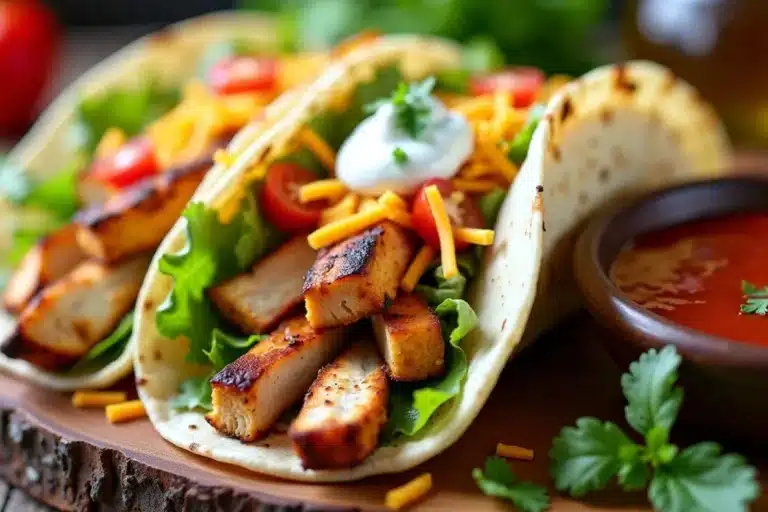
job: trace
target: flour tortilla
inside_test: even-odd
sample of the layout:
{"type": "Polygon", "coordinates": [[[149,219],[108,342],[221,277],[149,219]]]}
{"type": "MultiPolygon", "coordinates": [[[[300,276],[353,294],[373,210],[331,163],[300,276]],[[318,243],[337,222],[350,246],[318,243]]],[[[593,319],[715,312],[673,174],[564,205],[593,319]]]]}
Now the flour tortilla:
{"type": "MultiPolygon", "coordinates": [[[[263,15],[243,12],[221,12],[184,21],[139,39],[95,66],[65,90],[47,109],[33,127],[8,156],[8,160],[28,170],[33,179],[42,181],[72,158],[70,137],[77,118],[77,106],[81,98],[96,94],[114,87],[128,87],[139,84],[148,76],[156,77],[161,83],[178,86],[196,75],[199,60],[207,46],[219,42],[235,39],[253,44],[257,48],[274,49],[277,36],[275,20],[263,15]]],[[[0,368],[45,387],[62,391],[79,389],[108,387],[132,372],[133,346],[132,341],[119,358],[90,374],[68,376],[44,371],[20,359],[12,359],[0,354],[0,368]]],[[[236,154],[253,143],[270,124],[288,110],[299,93],[291,92],[283,95],[268,108],[264,119],[255,121],[243,128],[231,142],[229,148],[231,153],[236,154]]],[[[0,312],[0,337],[14,329],[15,319],[4,312],[0,312]]],[[[207,189],[215,178],[226,171],[216,165],[206,176],[199,189],[207,189]]],[[[320,67],[328,55],[318,53],[308,56],[320,67]]]]}
{"type": "MultiPolygon", "coordinates": [[[[482,269],[468,297],[478,315],[479,325],[462,344],[469,358],[469,371],[461,395],[442,407],[421,436],[378,449],[358,467],[342,470],[304,471],[285,434],[275,433],[259,443],[247,444],[219,435],[198,412],[176,412],[169,403],[185,378],[204,374],[207,369],[186,363],[187,341],[166,339],[156,331],[155,312],[171,290],[172,280],[157,271],[158,260],[165,254],[181,251],[187,243],[184,218],[179,221],[156,253],[137,303],[135,372],[140,383],[139,395],[156,430],[170,443],[204,456],[282,478],[318,482],[348,481],[379,474],[405,471],[440,453],[460,438],[482,408],[510,356],[520,344],[536,295],[539,269],[550,232],[560,239],[576,224],[572,217],[584,218],[602,201],[626,190],[635,191],[664,183],[653,180],[633,151],[635,167],[614,166],[614,187],[598,182],[598,169],[588,169],[581,178],[593,202],[576,209],[568,193],[579,192],[574,182],[568,190],[557,192],[557,185],[566,178],[574,181],[588,154],[586,143],[596,137],[598,147],[603,143],[628,151],[656,149],[658,156],[644,155],[649,166],[667,156],[687,177],[709,173],[709,161],[724,161],[728,146],[716,120],[691,101],[692,91],[676,82],[671,90],[676,94],[666,102],[659,98],[660,92],[643,92],[641,86],[666,73],[658,67],[640,63],[627,66],[628,77],[643,81],[635,97],[620,98],[608,91],[598,94],[614,69],[602,68],[590,73],[552,101],[547,110],[547,119],[535,133],[527,159],[511,187],[497,220],[495,245],[487,251],[482,269]],[[681,111],[711,123],[695,127],[699,137],[713,131],[717,134],[700,139],[718,146],[706,156],[699,147],[674,145],[658,133],[682,126],[681,140],[688,141],[694,126],[674,121],[681,111]],[[589,123],[589,111],[602,112],[604,106],[616,111],[611,123],[589,123]],[[671,109],[655,117],[645,113],[639,98],[671,109]],[[563,117],[562,110],[567,97],[578,108],[563,117]],[[561,160],[551,158],[556,147],[561,153],[561,160]],[[562,165],[569,158],[575,165],[562,165]]],[[[240,184],[240,175],[265,155],[275,155],[308,118],[323,110],[340,91],[350,89],[376,69],[415,55],[418,65],[404,75],[411,80],[460,64],[457,50],[440,40],[401,36],[384,39],[374,47],[355,54],[334,66],[311,86],[292,112],[267,131],[230,169],[228,178],[217,181],[215,189],[199,193],[195,199],[214,206],[226,203],[240,184]]]]}

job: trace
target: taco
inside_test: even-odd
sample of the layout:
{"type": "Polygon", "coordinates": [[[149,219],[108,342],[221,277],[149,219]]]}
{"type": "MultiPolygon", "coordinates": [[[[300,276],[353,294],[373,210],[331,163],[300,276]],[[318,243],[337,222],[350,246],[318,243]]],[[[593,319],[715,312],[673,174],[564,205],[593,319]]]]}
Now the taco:
{"type": "Polygon", "coordinates": [[[458,49],[438,39],[394,35],[346,56],[310,86],[295,106],[237,158],[210,190],[199,190],[156,253],[137,301],[135,369],[139,395],[155,428],[167,441],[201,455],[278,477],[312,481],[341,481],[406,470],[443,451],[464,433],[487,399],[511,353],[520,345],[532,307],[543,308],[557,291],[538,282],[540,263],[549,265],[559,241],[600,204],[616,196],[716,172],[728,157],[728,145],[718,121],[689,87],[662,68],[645,62],[602,68],[568,84],[539,81],[532,93],[518,94],[514,80],[493,78],[493,87],[467,92],[458,49]],[[306,136],[318,142],[310,155],[298,150],[306,136]]]}
{"type": "Polygon", "coordinates": [[[105,387],[131,372],[132,353],[129,344],[135,300],[152,254],[198,187],[207,188],[222,155],[231,158],[248,145],[293,102],[289,92],[316,77],[334,57],[329,53],[281,54],[273,25],[265,18],[244,14],[220,14],[187,21],[143,38],[95,67],[58,98],[9,157],[3,178],[7,194],[5,239],[9,246],[8,265],[17,264],[3,291],[3,308],[13,316],[5,316],[0,366],[48,387],[59,389],[105,387]]]}

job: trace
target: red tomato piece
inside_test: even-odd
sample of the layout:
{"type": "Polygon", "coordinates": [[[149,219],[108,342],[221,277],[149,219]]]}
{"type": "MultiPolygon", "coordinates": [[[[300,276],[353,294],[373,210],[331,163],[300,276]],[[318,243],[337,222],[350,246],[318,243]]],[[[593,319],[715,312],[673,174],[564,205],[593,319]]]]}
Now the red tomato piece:
{"type": "Polygon", "coordinates": [[[276,163],[270,167],[261,191],[261,205],[265,215],[272,224],[282,231],[293,233],[300,233],[310,231],[317,227],[324,206],[322,202],[316,201],[304,204],[299,201],[298,191],[301,186],[317,179],[316,175],[310,171],[296,164],[290,163],[276,163]]]}
{"type": "Polygon", "coordinates": [[[277,86],[278,61],[272,58],[248,56],[236,56],[221,60],[211,68],[208,79],[211,87],[218,94],[223,95],[253,92],[263,92],[272,90],[277,86]]]}
{"type": "Polygon", "coordinates": [[[146,138],[138,137],[127,142],[112,155],[96,160],[92,165],[88,176],[118,188],[126,188],[150,176],[157,174],[159,170],[159,164],[156,158],[151,142],[146,138]]]}
{"type": "MultiPolygon", "coordinates": [[[[413,202],[412,213],[414,229],[428,245],[439,251],[440,247],[438,231],[424,189],[431,185],[436,185],[443,198],[452,226],[457,227],[466,227],[481,228],[483,224],[483,218],[475,204],[473,199],[466,194],[462,194],[462,199],[458,202],[453,195],[454,189],[450,181],[442,179],[432,179],[424,183],[417,193],[413,202]]],[[[468,243],[461,241],[455,240],[456,251],[462,251],[469,247],[468,243]]]]}
{"type": "Polygon", "coordinates": [[[0,78],[0,134],[11,135],[21,133],[34,118],[39,108],[42,95],[52,75],[56,63],[60,42],[60,30],[55,18],[48,8],[42,3],[36,0],[12,1],[0,0],[0,78]]]}
{"type": "Polygon", "coordinates": [[[475,76],[470,80],[470,92],[476,96],[493,93],[497,91],[507,91],[511,93],[514,101],[514,107],[523,108],[529,106],[534,102],[539,91],[545,80],[545,75],[539,69],[530,67],[515,67],[494,74],[475,76]]]}

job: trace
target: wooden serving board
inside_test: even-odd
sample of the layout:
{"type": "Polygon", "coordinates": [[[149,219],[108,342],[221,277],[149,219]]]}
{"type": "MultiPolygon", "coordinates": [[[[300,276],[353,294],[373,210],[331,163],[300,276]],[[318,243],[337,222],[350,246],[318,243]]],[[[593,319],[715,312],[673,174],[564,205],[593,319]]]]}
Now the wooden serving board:
{"type": "MultiPolygon", "coordinates": [[[[433,473],[434,490],[415,510],[511,510],[509,505],[481,494],[470,475],[473,468],[482,466],[486,456],[492,454],[498,441],[533,448],[537,456],[533,462],[512,462],[517,475],[549,486],[547,453],[554,435],[584,414],[618,421],[624,409],[619,386],[619,371],[595,340],[598,333],[584,314],[555,331],[507,366],[490,400],[476,421],[458,443],[434,459],[407,473],[369,478],[360,482],[344,484],[305,484],[278,480],[205,459],[163,442],[146,419],[123,425],[108,425],[103,410],[79,410],[70,405],[70,396],[40,389],[8,376],[0,375],[0,477],[50,505],[66,510],[198,510],[382,510],[385,492],[425,471],[433,473]]],[[[644,494],[602,493],[583,503],[559,496],[553,499],[554,512],[595,510],[647,510],[644,494]]],[[[763,487],[768,486],[768,461],[751,460],[763,469],[763,487]]],[[[768,496],[763,495],[753,509],[768,510],[768,496]]]]}

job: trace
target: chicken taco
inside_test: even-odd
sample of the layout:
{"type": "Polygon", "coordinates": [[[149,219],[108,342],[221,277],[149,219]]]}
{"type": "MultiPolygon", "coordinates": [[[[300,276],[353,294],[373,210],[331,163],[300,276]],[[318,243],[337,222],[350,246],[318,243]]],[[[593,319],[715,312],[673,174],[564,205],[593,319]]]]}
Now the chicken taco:
{"type": "Polygon", "coordinates": [[[486,401],[511,353],[520,345],[533,303],[544,309],[554,290],[538,282],[540,262],[549,265],[559,241],[601,203],[620,193],[634,193],[672,181],[714,172],[729,155],[719,122],[688,86],[657,66],[641,62],[599,69],[566,85],[529,70],[466,79],[456,47],[437,39],[394,35],[344,57],[311,85],[293,107],[230,165],[210,190],[199,190],[155,255],[137,303],[135,368],[139,394],[154,426],[166,440],[201,455],[283,478],[314,481],[341,481],[408,469],[443,451],[463,434],[486,401]]]}
{"type": "Polygon", "coordinates": [[[6,266],[13,267],[3,293],[5,333],[0,356],[0,366],[51,388],[64,389],[107,386],[131,372],[132,360],[129,344],[135,300],[152,254],[198,187],[207,188],[223,154],[230,159],[250,143],[293,102],[289,92],[316,77],[334,57],[329,53],[281,54],[273,25],[261,17],[244,14],[219,14],[191,20],[145,37],[91,70],[56,101],[10,156],[3,172],[6,266]]]}

